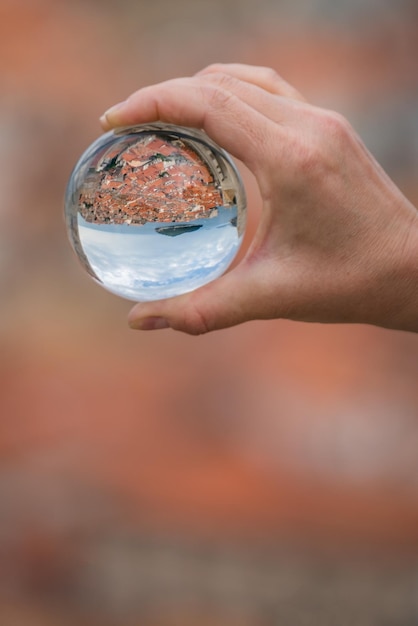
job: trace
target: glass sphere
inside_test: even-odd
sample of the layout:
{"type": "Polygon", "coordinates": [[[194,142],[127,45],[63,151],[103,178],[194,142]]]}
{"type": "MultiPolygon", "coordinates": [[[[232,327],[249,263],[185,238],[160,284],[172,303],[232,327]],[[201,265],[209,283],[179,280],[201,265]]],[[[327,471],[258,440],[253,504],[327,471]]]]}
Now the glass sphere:
{"type": "Polygon", "coordinates": [[[238,172],[230,157],[201,131],[158,123],[110,131],[98,138],[84,153],[72,172],[65,195],[65,217],[70,241],[84,268],[98,283],[111,292],[125,298],[137,301],[154,300],[174,296],[193,290],[223,274],[236,255],[242,241],[246,218],[246,202],[244,189],[238,172]]]}

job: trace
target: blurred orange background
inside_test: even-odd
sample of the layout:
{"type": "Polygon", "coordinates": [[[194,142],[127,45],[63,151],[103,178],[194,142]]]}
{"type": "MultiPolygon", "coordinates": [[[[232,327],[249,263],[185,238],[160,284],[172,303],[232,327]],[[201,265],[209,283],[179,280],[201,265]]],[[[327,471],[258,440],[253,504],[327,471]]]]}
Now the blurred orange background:
{"type": "MultiPolygon", "coordinates": [[[[270,65],[316,104],[337,109],[348,117],[382,165],[411,200],[418,206],[418,7],[415,1],[341,0],[260,1],[122,0],[0,0],[0,296],[0,625],[5,626],[99,625],[150,626],[273,626],[280,624],[410,625],[418,621],[418,338],[411,334],[366,327],[308,325],[283,321],[256,322],[194,339],[174,332],[136,333],[127,329],[126,316],[131,304],[103,291],[85,275],[68,245],[62,213],[63,192],[73,164],[99,132],[98,117],[105,109],[145,84],[194,72],[214,61],[270,65]]],[[[247,244],[258,220],[258,194],[252,177],[242,169],[250,205],[247,244]]]]}

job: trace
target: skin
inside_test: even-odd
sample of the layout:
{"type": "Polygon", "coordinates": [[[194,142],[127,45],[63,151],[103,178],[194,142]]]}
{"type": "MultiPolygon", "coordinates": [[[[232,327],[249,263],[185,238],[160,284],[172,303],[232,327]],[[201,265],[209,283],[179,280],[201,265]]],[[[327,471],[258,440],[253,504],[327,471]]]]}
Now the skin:
{"type": "Polygon", "coordinates": [[[171,123],[204,129],[211,138],[244,163],[253,173],[258,183],[263,205],[258,228],[246,255],[239,265],[219,279],[191,293],[164,300],[137,304],[129,314],[131,328],[149,330],[169,327],[194,335],[233,326],[254,319],[288,318],[294,320],[328,323],[363,323],[418,333],[418,212],[379,166],[345,118],[336,113],[313,106],[271,69],[237,64],[215,64],[191,77],[175,79],[141,89],[105,113],[101,119],[103,130],[159,120],[171,123]]]}

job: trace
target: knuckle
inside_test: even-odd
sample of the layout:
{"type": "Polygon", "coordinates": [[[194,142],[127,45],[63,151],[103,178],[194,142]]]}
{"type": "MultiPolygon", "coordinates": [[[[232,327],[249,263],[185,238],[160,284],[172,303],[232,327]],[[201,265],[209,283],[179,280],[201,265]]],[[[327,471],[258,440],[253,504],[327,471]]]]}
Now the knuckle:
{"type": "Polygon", "coordinates": [[[318,182],[324,181],[329,171],[333,169],[330,156],[326,150],[324,150],[321,140],[316,140],[311,137],[306,139],[298,137],[293,142],[291,163],[293,163],[293,171],[297,177],[301,176],[306,180],[318,182]]]}
{"type": "MultiPolygon", "coordinates": [[[[203,98],[212,109],[218,110],[226,108],[231,100],[234,98],[234,94],[226,88],[224,84],[220,81],[213,85],[213,81],[209,80],[202,84],[201,89],[203,98]]],[[[226,83],[228,78],[223,82],[226,83]]]]}
{"type": "Polygon", "coordinates": [[[227,73],[223,71],[219,70],[220,71],[212,71],[208,73],[201,76],[201,77],[205,82],[209,82],[210,84],[214,83],[220,87],[228,89],[232,87],[237,84],[237,79],[227,73]]]}
{"type": "Polygon", "coordinates": [[[206,316],[197,303],[193,302],[193,297],[191,297],[187,307],[184,311],[181,320],[171,326],[175,329],[182,331],[195,336],[208,333],[211,329],[211,327],[206,316]]]}
{"type": "Polygon", "coordinates": [[[225,67],[223,63],[212,63],[207,66],[198,72],[197,75],[205,75],[209,73],[213,73],[220,72],[224,73],[224,67],[225,67]]]}
{"type": "Polygon", "coordinates": [[[264,78],[266,82],[269,82],[273,84],[282,83],[283,81],[282,77],[279,75],[277,71],[270,67],[262,66],[259,69],[260,75],[264,78]]]}
{"type": "Polygon", "coordinates": [[[306,137],[297,137],[294,143],[298,169],[308,175],[319,177],[334,172],[339,168],[342,156],[346,151],[347,146],[351,140],[352,134],[352,130],[349,123],[343,115],[332,111],[321,111],[315,113],[315,119],[312,120],[311,131],[306,137]]]}
{"type": "Polygon", "coordinates": [[[268,85],[272,92],[296,100],[304,100],[300,93],[290,84],[275,70],[269,67],[260,67],[259,69],[261,81],[266,85],[268,85]]]}
{"type": "Polygon", "coordinates": [[[296,144],[295,155],[298,170],[305,175],[311,175],[318,174],[323,168],[323,157],[318,144],[314,142],[299,142],[296,144]]]}
{"type": "Polygon", "coordinates": [[[274,89],[284,95],[292,97],[296,99],[300,99],[300,95],[297,90],[284,79],[277,71],[270,67],[259,67],[260,76],[266,84],[270,84],[274,89]]]}
{"type": "Polygon", "coordinates": [[[322,120],[323,130],[324,134],[329,138],[339,140],[346,140],[350,136],[351,132],[351,127],[349,123],[345,117],[341,114],[337,112],[331,111],[325,111],[322,116],[322,120]]]}

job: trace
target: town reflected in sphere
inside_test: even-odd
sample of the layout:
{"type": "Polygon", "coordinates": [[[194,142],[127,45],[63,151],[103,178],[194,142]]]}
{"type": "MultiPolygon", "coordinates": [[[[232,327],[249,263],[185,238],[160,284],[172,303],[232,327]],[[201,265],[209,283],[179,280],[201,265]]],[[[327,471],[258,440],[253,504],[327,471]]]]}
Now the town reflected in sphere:
{"type": "Polygon", "coordinates": [[[82,156],[73,171],[66,190],[65,211],[68,233],[74,249],[87,272],[103,287],[120,296],[137,301],[155,300],[186,293],[220,276],[228,267],[236,255],[242,241],[246,218],[246,202],[244,189],[239,174],[229,155],[215,144],[202,131],[158,123],[117,130],[105,134],[93,143],[82,156]]]}

